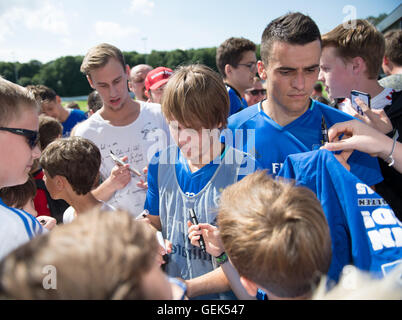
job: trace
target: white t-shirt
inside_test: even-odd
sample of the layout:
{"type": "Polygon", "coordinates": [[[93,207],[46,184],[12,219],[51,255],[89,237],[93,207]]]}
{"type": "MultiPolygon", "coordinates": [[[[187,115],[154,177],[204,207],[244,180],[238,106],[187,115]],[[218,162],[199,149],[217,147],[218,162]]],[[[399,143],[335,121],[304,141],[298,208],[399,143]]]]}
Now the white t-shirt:
{"type": "MultiPolygon", "coordinates": [[[[71,206],[64,211],[63,216],[63,224],[66,224],[70,223],[76,218],[76,214],[74,208],[71,206]]],[[[102,201],[101,210],[104,211],[116,211],[116,209],[112,206],[102,201]]]]}
{"type": "Polygon", "coordinates": [[[37,235],[45,233],[45,229],[42,227],[37,219],[25,211],[9,207],[4,204],[0,198],[0,260],[2,259],[13,250],[29,241],[37,235]]]}
{"type": "MultiPolygon", "coordinates": [[[[100,150],[102,157],[102,162],[100,170],[101,175],[104,180],[110,176],[111,171],[115,164],[110,155],[110,150],[118,157],[128,156],[128,163],[134,168],[141,172],[148,164],[154,154],[158,151],[165,149],[170,142],[170,136],[168,126],[162,114],[160,104],[138,101],[141,106],[140,114],[134,122],[126,126],[113,126],[103,119],[98,111],[87,120],[83,122],[76,128],[75,135],[84,137],[94,142],[100,150]]],[[[116,192],[108,202],[113,207],[128,210],[132,215],[136,216],[143,211],[146,194],[146,189],[141,188],[136,185],[139,181],[139,177],[132,175],[132,179],[125,188],[116,192]]]]}
{"type": "MultiPolygon", "coordinates": [[[[372,98],[371,99],[370,103],[371,107],[371,109],[379,110],[383,109],[388,105],[392,103],[392,93],[394,90],[390,88],[386,88],[376,96],[372,98]]],[[[356,112],[352,106],[349,98],[347,98],[338,104],[338,109],[342,111],[351,115],[354,115],[356,112]]]]}

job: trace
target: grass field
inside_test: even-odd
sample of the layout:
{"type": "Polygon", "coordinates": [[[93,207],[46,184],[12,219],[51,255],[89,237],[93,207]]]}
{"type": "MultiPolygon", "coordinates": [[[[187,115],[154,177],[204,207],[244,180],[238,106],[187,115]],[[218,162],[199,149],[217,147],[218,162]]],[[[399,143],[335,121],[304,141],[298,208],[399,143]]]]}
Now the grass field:
{"type": "Polygon", "coordinates": [[[80,108],[80,110],[87,112],[88,111],[87,106],[87,100],[76,100],[72,101],[62,101],[62,104],[64,108],[68,103],[73,102],[79,103],[78,104],[80,108]]]}

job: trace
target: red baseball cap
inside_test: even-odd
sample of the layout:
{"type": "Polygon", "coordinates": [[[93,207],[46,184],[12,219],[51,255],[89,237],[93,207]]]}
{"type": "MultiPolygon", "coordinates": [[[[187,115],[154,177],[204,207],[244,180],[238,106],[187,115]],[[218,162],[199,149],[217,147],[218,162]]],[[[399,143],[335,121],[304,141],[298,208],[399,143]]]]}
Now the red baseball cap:
{"type": "Polygon", "coordinates": [[[173,72],[172,69],[165,67],[157,67],[149,72],[146,77],[145,81],[145,85],[146,91],[153,90],[157,89],[158,88],[167,82],[169,77],[171,76],[173,72]]]}

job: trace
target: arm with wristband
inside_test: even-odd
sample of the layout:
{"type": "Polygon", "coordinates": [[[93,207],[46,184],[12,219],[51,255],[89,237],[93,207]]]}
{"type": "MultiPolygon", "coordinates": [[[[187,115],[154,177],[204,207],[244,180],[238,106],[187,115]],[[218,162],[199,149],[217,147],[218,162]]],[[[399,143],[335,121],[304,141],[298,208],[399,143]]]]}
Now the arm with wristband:
{"type": "Polygon", "coordinates": [[[240,282],[240,276],[230,261],[225,251],[220,237],[218,228],[206,223],[202,223],[195,225],[190,222],[188,222],[189,239],[194,246],[199,246],[199,240],[201,235],[203,236],[207,253],[211,254],[215,259],[216,263],[220,266],[229,282],[232,289],[239,300],[246,300],[255,299],[255,297],[250,296],[240,282]]]}

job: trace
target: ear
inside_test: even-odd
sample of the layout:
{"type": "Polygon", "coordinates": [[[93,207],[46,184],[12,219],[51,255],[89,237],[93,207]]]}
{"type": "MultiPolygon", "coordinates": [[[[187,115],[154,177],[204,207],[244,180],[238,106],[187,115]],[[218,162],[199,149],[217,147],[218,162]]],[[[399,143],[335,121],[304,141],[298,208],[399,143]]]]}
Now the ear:
{"type": "Polygon", "coordinates": [[[86,77],[88,81],[88,82],[92,89],[95,89],[93,82],[90,76],[91,75],[86,75],[86,77]]]}
{"type": "Polygon", "coordinates": [[[266,72],[264,63],[263,63],[260,59],[257,63],[258,72],[260,79],[265,80],[263,81],[267,80],[267,74],[266,72]]]}
{"type": "Polygon", "coordinates": [[[257,294],[257,290],[258,288],[256,284],[252,281],[242,276],[240,276],[240,281],[244,288],[245,288],[249,295],[255,297],[257,294]]]}
{"type": "Polygon", "coordinates": [[[231,65],[227,64],[226,64],[224,69],[225,75],[225,77],[228,77],[229,74],[231,74],[232,70],[233,67],[231,65]]]}
{"type": "Polygon", "coordinates": [[[352,70],[353,74],[357,75],[362,74],[367,70],[367,67],[365,62],[364,59],[358,56],[359,57],[356,57],[351,60],[352,66],[352,70]]]}
{"type": "Polygon", "coordinates": [[[56,175],[54,178],[55,183],[57,191],[60,192],[64,190],[66,186],[66,183],[68,183],[66,178],[62,176],[56,175]]]}
{"type": "Polygon", "coordinates": [[[389,63],[390,62],[387,56],[384,56],[383,59],[383,65],[386,65],[386,67],[389,63]]]}
{"type": "Polygon", "coordinates": [[[56,102],[57,104],[61,105],[61,100],[60,96],[56,95],[56,102]]]}
{"type": "Polygon", "coordinates": [[[125,68],[125,72],[129,80],[130,76],[130,68],[128,64],[126,64],[125,68]]]}

